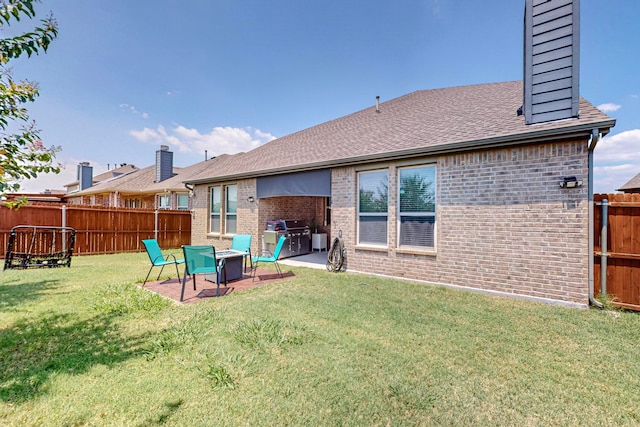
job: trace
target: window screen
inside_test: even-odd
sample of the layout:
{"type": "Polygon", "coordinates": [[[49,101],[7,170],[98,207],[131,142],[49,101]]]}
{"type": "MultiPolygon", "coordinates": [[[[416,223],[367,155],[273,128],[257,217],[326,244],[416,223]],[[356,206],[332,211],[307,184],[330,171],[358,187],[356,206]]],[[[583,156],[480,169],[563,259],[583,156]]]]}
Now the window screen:
{"type": "Polygon", "coordinates": [[[374,171],[372,172],[359,172],[358,179],[358,242],[361,244],[387,245],[388,198],[388,175],[387,171],[374,171]]]}
{"type": "Polygon", "coordinates": [[[412,167],[399,169],[399,211],[398,215],[399,221],[399,245],[433,248],[435,244],[436,206],[436,170],[435,165],[412,167]]]}

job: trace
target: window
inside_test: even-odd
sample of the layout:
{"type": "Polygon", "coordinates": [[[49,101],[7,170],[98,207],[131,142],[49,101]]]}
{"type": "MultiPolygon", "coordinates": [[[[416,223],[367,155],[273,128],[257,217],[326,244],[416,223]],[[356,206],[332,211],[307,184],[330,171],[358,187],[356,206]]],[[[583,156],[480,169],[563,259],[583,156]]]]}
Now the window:
{"type": "Polygon", "coordinates": [[[159,209],[170,209],[171,205],[170,204],[170,195],[160,195],[158,199],[158,203],[159,209]]]}
{"type": "Polygon", "coordinates": [[[436,206],[436,169],[435,165],[416,166],[399,169],[398,175],[399,195],[398,199],[399,245],[426,248],[434,248],[435,244],[436,206]]]}
{"type": "Polygon", "coordinates": [[[225,234],[235,234],[237,229],[237,185],[231,185],[226,187],[225,210],[225,234]]]}
{"type": "Polygon", "coordinates": [[[141,200],[139,199],[125,199],[125,207],[128,208],[140,208],[142,207],[141,200]]]}
{"type": "Polygon", "coordinates": [[[180,210],[188,210],[188,204],[189,206],[188,199],[188,194],[178,194],[177,197],[177,209],[180,210]]]}
{"type": "Polygon", "coordinates": [[[213,187],[209,190],[211,191],[210,212],[210,233],[221,233],[221,187],[213,187]]]}
{"type": "Polygon", "coordinates": [[[374,171],[372,172],[362,172],[358,174],[358,244],[387,245],[388,200],[388,171],[374,171]]]}

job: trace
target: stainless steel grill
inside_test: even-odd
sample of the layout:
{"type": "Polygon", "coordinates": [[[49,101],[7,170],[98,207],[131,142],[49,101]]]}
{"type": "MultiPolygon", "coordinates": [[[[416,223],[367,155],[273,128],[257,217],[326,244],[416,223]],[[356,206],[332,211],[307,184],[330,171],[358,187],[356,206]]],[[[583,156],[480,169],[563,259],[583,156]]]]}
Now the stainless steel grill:
{"type": "Polygon", "coordinates": [[[267,220],[264,242],[266,249],[272,252],[280,236],[285,236],[286,239],[279,257],[282,258],[291,257],[311,253],[311,247],[310,228],[305,220],[267,220]]]}

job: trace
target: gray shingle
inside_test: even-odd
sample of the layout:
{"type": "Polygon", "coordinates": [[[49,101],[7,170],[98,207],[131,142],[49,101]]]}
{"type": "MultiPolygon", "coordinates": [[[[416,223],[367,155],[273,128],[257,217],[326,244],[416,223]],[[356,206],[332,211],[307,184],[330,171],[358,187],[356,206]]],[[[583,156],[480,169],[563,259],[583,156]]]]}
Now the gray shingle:
{"type": "Polygon", "coordinates": [[[579,118],[526,126],[523,116],[517,116],[516,112],[522,104],[523,88],[521,81],[516,81],[417,91],[380,104],[380,113],[376,112],[375,105],[360,111],[274,140],[246,153],[229,156],[225,161],[191,176],[187,182],[202,182],[262,175],[381,159],[387,159],[413,155],[426,155],[449,151],[478,148],[491,142],[502,141],[506,144],[510,141],[521,141],[534,135],[566,132],[576,129],[595,127],[606,133],[615,121],[581,98],[579,118]]]}

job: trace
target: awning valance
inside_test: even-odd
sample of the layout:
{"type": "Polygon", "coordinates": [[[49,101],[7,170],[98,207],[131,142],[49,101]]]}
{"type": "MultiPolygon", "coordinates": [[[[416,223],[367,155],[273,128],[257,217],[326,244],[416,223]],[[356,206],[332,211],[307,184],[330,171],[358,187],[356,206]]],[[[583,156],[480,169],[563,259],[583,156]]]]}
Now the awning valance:
{"type": "Polygon", "coordinates": [[[331,169],[323,169],[311,171],[261,177],[257,179],[257,197],[261,198],[281,196],[316,196],[331,197],[331,169]]]}

